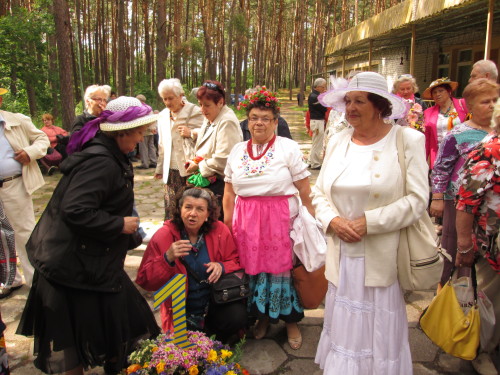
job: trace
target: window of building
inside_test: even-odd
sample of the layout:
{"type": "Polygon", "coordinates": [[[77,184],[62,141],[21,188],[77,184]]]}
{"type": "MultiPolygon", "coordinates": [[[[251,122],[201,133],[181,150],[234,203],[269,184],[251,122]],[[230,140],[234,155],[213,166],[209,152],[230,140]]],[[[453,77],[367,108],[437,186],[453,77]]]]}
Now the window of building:
{"type": "Polygon", "coordinates": [[[450,54],[448,53],[440,53],[438,59],[438,63],[437,78],[445,77],[449,77],[450,67],[450,54]]]}
{"type": "Polygon", "coordinates": [[[457,90],[454,96],[461,97],[462,93],[467,84],[470,77],[470,73],[472,69],[472,64],[473,54],[471,49],[466,50],[462,50],[458,52],[457,73],[457,81],[459,85],[457,90]]]}

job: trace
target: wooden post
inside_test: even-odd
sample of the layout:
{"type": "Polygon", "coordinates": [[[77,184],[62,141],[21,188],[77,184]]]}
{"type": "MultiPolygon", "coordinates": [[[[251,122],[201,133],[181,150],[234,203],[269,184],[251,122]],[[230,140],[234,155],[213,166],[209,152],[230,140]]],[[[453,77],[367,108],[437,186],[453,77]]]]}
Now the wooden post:
{"type": "Polygon", "coordinates": [[[414,76],[415,64],[415,55],[416,35],[416,26],[414,23],[412,26],[411,49],[410,50],[410,73],[413,77],[414,76]]]}
{"type": "Polygon", "coordinates": [[[494,13],[493,14],[494,8],[494,0],[489,0],[488,12],[487,21],[487,29],[486,33],[485,50],[484,59],[489,59],[490,57],[491,44],[492,34],[493,19],[494,13]]]}
{"type": "Polygon", "coordinates": [[[373,41],[371,38],[369,41],[369,47],[368,64],[368,71],[371,71],[372,59],[372,55],[373,41]]]}
{"type": "Polygon", "coordinates": [[[344,51],[343,55],[342,66],[342,77],[346,78],[345,77],[346,75],[345,70],[345,66],[346,56],[344,51]]]}

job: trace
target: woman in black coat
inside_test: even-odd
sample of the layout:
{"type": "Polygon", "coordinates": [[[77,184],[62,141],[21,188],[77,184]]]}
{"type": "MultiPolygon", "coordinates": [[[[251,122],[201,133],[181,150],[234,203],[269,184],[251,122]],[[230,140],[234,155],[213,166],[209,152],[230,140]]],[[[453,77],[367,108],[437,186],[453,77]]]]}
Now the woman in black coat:
{"type": "Polygon", "coordinates": [[[134,199],[132,167],[126,155],[142,140],[144,131],[156,118],[150,107],[131,97],[121,97],[111,102],[99,117],[87,123],[68,146],[73,152],[60,166],[64,174],[27,245],[30,260],[36,269],[35,277],[17,333],[35,336],[35,366],[46,373],[82,374],[87,367],[103,366],[107,374],[116,374],[125,366],[127,357],[139,339],[151,338],[160,332],[150,308],[124,271],[124,262],[127,250],[135,248],[142,242],[137,232],[139,218],[131,216],[134,199]]]}

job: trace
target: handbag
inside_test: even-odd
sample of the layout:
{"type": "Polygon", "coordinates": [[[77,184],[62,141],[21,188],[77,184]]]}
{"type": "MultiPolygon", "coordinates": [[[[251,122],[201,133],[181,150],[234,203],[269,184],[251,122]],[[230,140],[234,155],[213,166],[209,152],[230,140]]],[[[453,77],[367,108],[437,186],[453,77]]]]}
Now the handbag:
{"type": "MultiPolygon", "coordinates": [[[[436,243],[437,237],[434,226],[426,210],[422,215],[420,219],[413,224],[400,230],[400,236],[397,257],[397,261],[398,279],[401,287],[405,290],[424,290],[433,288],[439,282],[443,268],[443,256],[436,243]]],[[[398,158],[403,180],[404,190],[404,195],[407,195],[406,182],[406,166],[404,145],[403,138],[403,128],[399,127],[397,130],[396,142],[397,146],[398,158]]]]}
{"type": "Polygon", "coordinates": [[[318,221],[310,214],[305,206],[300,206],[298,214],[293,223],[292,231],[290,232],[290,236],[293,241],[293,251],[307,271],[311,272],[319,269],[325,264],[327,248],[326,240],[321,228],[322,228],[321,223],[318,221]]]}
{"type": "MultiPolygon", "coordinates": [[[[420,318],[420,326],[428,338],[447,353],[466,360],[472,360],[476,357],[480,339],[480,317],[477,302],[472,306],[466,314],[464,312],[458,301],[452,282],[452,277],[432,301],[430,305],[425,309],[420,318]]],[[[477,284],[475,266],[474,265],[471,270],[472,283],[474,290],[475,303],[477,300],[477,284]]]]}
{"type": "MultiPolygon", "coordinates": [[[[210,285],[210,292],[212,301],[216,304],[224,304],[234,302],[249,297],[251,293],[249,285],[249,276],[241,269],[228,273],[222,274],[217,282],[210,285]]],[[[208,283],[208,280],[202,280],[198,274],[181,258],[179,258],[180,262],[185,266],[188,273],[199,283],[208,283]]]]}
{"type": "Polygon", "coordinates": [[[310,272],[301,264],[297,264],[292,270],[292,276],[293,282],[297,295],[302,306],[307,309],[316,309],[321,304],[325,297],[328,287],[328,282],[325,277],[325,265],[314,271],[310,272]]]}
{"type": "Polygon", "coordinates": [[[223,304],[240,300],[249,297],[251,293],[249,285],[249,276],[242,270],[238,270],[233,272],[223,274],[216,283],[212,284],[211,291],[212,300],[216,304],[223,304]]]}

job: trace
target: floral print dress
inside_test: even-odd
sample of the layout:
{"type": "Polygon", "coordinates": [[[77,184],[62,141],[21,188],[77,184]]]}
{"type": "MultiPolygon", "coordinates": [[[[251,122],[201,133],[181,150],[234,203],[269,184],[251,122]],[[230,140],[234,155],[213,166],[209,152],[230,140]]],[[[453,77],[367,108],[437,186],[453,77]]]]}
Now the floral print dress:
{"type": "Polygon", "coordinates": [[[460,185],[458,193],[457,209],[474,215],[473,241],[476,249],[489,263],[496,272],[500,272],[500,253],[495,241],[499,231],[500,221],[500,141],[497,133],[493,133],[484,139],[483,144],[469,154],[469,158],[460,177],[460,185]]]}

